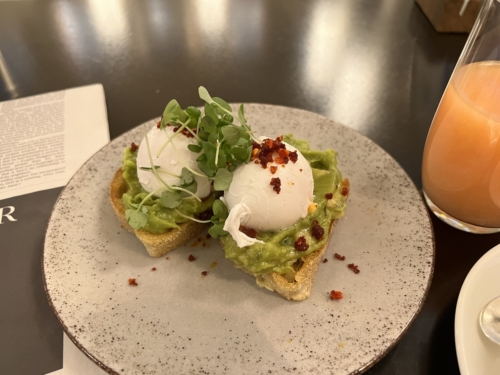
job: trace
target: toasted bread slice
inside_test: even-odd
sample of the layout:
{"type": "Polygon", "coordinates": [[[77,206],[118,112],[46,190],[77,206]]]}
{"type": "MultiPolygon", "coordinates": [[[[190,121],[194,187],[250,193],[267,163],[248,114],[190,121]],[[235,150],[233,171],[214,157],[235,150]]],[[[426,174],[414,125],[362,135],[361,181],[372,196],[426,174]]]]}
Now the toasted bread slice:
{"type": "Polygon", "coordinates": [[[135,230],[129,225],[125,216],[125,207],[123,203],[122,196],[128,189],[127,183],[123,178],[123,172],[121,168],[115,173],[109,189],[111,203],[115,213],[123,227],[130,232],[133,232],[144,245],[150,256],[155,257],[160,257],[172,250],[184,244],[191,239],[199,235],[203,230],[207,228],[207,224],[198,223],[191,220],[185,223],[179,225],[179,228],[170,230],[161,234],[154,234],[142,229],[135,230]]]}
{"type": "MultiPolygon", "coordinates": [[[[330,242],[334,230],[335,224],[337,220],[333,220],[330,224],[327,241],[323,247],[316,251],[308,255],[297,260],[293,267],[294,271],[284,275],[274,272],[263,275],[254,276],[258,285],[271,291],[275,291],[283,297],[289,300],[299,301],[309,297],[319,265],[330,242]]],[[[343,179],[341,185],[341,189],[346,188],[349,192],[349,179],[343,179]]],[[[244,268],[235,265],[235,267],[240,269],[249,274],[252,275],[249,271],[244,268]]]]}

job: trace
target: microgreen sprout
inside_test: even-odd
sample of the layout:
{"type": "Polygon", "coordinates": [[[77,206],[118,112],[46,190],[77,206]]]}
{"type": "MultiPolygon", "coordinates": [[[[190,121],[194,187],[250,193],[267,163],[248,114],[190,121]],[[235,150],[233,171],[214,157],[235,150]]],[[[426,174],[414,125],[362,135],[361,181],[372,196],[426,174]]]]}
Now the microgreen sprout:
{"type": "MultiPolygon", "coordinates": [[[[197,188],[196,176],[205,177],[212,181],[215,191],[222,191],[228,189],[232,180],[232,174],[238,165],[249,162],[251,154],[253,141],[257,141],[245,117],[243,104],[238,108],[237,118],[239,125],[234,124],[235,117],[229,104],[221,98],[211,97],[207,90],[201,86],[198,91],[200,97],[205,103],[203,110],[190,106],[183,110],[176,100],[171,100],[166,106],[159,126],[161,130],[165,130],[167,126],[176,126],[175,132],[170,135],[155,155],[157,159],[170,143],[177,160],[183,165],[180,177],[154,164],[147,134],[145,138],[150,166],[138,168],[151,172],[162,187],[149,194],[137,206],[130,205],[134,208],[126,210],[126,216],[129,223],[134,229],[140,229],[147,225],[149,217],[148,208],[144,204],[151,196],[160,193],[160,203],[166,208],[175,210],[180,216],[199,222],[205,222],[182,214],[176,208],[182,204],[183,199],[193,198],[202,201],[196,194],[197,188]],[[190,151],[199,154],[196,160],[199,172],[190,167],[186,161],[181,157],[173,140],[180,135],[192,136],[196,142],[187,146],[190,151]],[[180,178],[179,186],[169,185],[160,177],[160,173],[168,174],[180,178]]],[[[209,230],[214,238],[228,233],[222,229],[224,220],[227,216],[227,207],[217,199],[214,204],[214,215],[211,221],[215,225],[209,230]]]]}

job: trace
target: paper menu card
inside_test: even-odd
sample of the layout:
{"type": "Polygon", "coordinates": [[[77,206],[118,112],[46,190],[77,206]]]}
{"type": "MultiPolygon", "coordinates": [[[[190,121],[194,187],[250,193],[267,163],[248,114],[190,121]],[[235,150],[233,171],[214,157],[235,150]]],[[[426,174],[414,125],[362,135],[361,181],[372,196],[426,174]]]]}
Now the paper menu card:
{"type": "Polygon", "coordinates": [[[69,180],[87,159],[109,142],[109,131],[104,93],[101,83],[87,86],[2,102],[0,104],[0,200],[66,185],[69,180]]]}

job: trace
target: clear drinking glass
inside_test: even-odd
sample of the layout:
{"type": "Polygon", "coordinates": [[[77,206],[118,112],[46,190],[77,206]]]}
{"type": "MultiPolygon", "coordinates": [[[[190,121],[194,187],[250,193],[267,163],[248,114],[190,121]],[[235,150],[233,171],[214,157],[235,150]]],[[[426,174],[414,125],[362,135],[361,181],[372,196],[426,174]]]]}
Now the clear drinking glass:
{"type": "Polygon", "coordinates": [[[484,0],[481,10],[441,100],[427,137],[423,158],[422,175],[424,196],[429,207],[440,219],[453,226],[462,230],[475,233],[491,233],[500,231],[500,5],[499,0],[484,0]]]}

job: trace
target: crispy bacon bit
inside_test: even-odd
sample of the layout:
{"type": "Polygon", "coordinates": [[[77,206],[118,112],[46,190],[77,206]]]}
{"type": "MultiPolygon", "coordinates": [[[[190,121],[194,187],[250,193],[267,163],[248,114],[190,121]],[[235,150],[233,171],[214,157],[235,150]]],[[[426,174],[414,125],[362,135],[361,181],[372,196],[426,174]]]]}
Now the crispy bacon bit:
{"type": "Polygon", "coordinates": [[[261,145],[257,142],[253,141],[252,144],[252,148],[255,149],[261,149],[261,145]]]}
{"type": "Polygon", "coordinates": [[[255,229],[244,227],[246,226],[240,225],[239,230],[240,231],[245,234],[249,237],[252,238],[256,238],[257,234],[257,232],[255,229]]]}
{"type": "Polygon", "coordinates": [[[295,241],[294,246],[297,251],[306,251],[309,247],[304,236],[301,236],[295,241]]]}
{"type": "Polygon", "coordinates": [[[283,158],[288,158],[290,153],[290,151],[282,148],[280,149],[278,149],[278,155],[283,158]]]}
{"type": "Polygon", "coordinates": [[[155,271],[156,271],[156,267],[154,267],[150,270],[155,271]]]}
{"type": "Polygon", "coordinates": [[[204,276],[205,276],[209,273],[207,271],[203,271],[200,273],[204,276]]]}
{"type": "Polygon", "coordinates": [[[278,168],[279,167],[273,166],[272,167],[271,165],[270,170],[272,174],[275,174],[278,168]]]}
{"type": "Polygon", "coordinates": [[[275,177],[277,178],[271,178],[270,185],[273,186],[273,190],[276,191],[277,194],[279,194],[281,190],[281,181],[279,177],[275,177]]]}
{"type": "Polygon", "coordinates": [[[298,155],[297,151],[291,151],[288,156],[291,162],[296,163],[298,159],[298,155]]]}
{"type": "MultiPolygon", "coordinates": [[[[192,133],[186,128],[183,128],[181,132],[181,134],[182,134],[188,138],[192,138],[194,137],[192,133]]],[[[173,128],[173,131],[176,132],[180,129],[180,126],[177,126],[173,128]]],[[[194,129],[190,130],[194,133],[196,133],[196,129],[194,129]]],[[[167,125],[169,125],[168,123],[167,125]]]]}
{"type": "Polygon", "coordinates": [[[334,256],[334,258],[342,261],[345,260],[345,256],[343,256],[337,253],[335,253],[334,256]]]}
{"type": "Polygon", "coordinates": [[[338,300],[343,298],[343,293],[341,291],[337,291],[333,290],[330,293],[330,299],[333,300],[338,300]]]}
{"type": "Polygon", "coordinates": [[[326,259],[325,257],[322,262],[323,263],[327,263],[328,261],[327,257],[326,259]]]}
{"type": "Polygon", "coordinates": [[[138,285],[135,278],[129,278],[128,283],[129,285],[134,286],[138,286],[138,285]]]}
{"type": "Polygon", "coordinates": [[[348,263],[348,268],[352,270],[355,274],[357,274],[361,271],[357,268],[359,267],[353,263],[349,264],[348,263]]]}
{"type": "Polygon", "coordinates": [[[200,220],[204,220],[202,221],[209,220],[210,220],[213,215],[213,212],[210,210],[208,210],[198,214],[197,217],[200,220]]]}
{"type": "Polygon", "coordinates": [[[196,259],[191,253],[188,258],[188,260],[192,262],[193,261],[196,259]]]}
{"type": "Polygon", "coordinates": [[[333,198],[333,193],[327,193],[326,195],[325,193],[325,198],[329,200],[333,198]]]}
{"type": "Polygon", "coordinates": [[[312,224],[311,233],[314,238],[315,238],[319,241],[323,239],[324,233],[324,228],[320,225],[319,224],[317,220],[314,220],[312,224]]]}
{"type": "Polygon", "coordinates": [[[343,187],[341,191],[341,195],[343,196],[347,196],[349,192],[349,189],[347,187],[343,187]]]}
{"type": "Polygon", "coordinates": [[[262,143],[253,142],[252,147],[251,160],[258,160],[258,162],[263,168],[267,168],[267,164],[275,161],[279,164],[287,164],[289,160],[290,151],[286,150],[286,145],[282,142],[283,136],[279,136],[275,140],[267,138],[263,140],[262,143]],[[274,153],[278,154],[275,159],[274,153]]]}
{"type": "Polygon", "coordinates": [[[288,164],[289,158],[287,157],[282,157],[280,156],[275,159],[276,163],[281,164],[288,164]]]}
{"type": "Polygon", "coordinates": [[[138,145],[137,145],[133,142],[132,142],[130,147],[132,152],[138,151],[136,150],[139,148],[138,145]]]}

